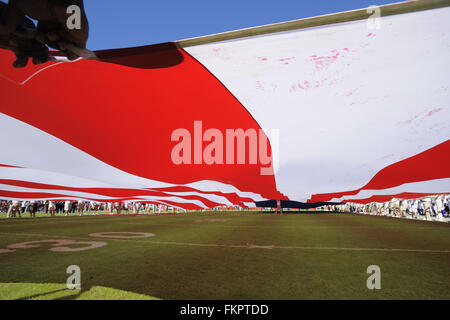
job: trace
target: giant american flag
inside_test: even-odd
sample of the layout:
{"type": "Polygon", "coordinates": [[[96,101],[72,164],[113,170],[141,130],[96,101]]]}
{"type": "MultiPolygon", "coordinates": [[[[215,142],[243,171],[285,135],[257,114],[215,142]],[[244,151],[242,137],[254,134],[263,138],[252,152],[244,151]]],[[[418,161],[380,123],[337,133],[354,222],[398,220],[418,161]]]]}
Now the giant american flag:
{"type": "Polygon", "coordinates": [[[209,208],[221,205],[255,206],[255,202],[270,200],[287,200],[299,203],[388,201],[392,198],[412,198],[450,192],[450,9],[448,1],[434,1],[435,5],[428,8],[414,2],[382,7],[388,15],[382,16],[378,27],[370,27],[364,10],[308,19],[207,37],[141,47],[96,51],[96,60],[82,59],[73,62],[55,61],[18,70],[12,68],[13,54],[0,49],[0,199],[80,199],[96,201],[142,201],[189,209],[209,208]],[[244,138],[245,160],[239,161],[238,139],[228,149],[227,130],[240,130],[244,133],[257,133],[257,148],[252,150],[250,134],[244,138]],[[182,133],[191,133],[190,140],[182,140],[182,133]],[[259,161],[250,160],[255,150],[259,161]]]}

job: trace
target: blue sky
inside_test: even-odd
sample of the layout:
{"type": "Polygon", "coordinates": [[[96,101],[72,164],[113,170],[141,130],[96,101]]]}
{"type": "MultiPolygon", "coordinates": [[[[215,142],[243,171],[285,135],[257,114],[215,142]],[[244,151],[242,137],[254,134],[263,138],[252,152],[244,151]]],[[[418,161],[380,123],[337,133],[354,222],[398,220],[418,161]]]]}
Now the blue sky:
{"type": "Polygon", "coordinates": [[[391,0],[387,1],[381,0],[334,0],[228,0],[224,1],[206,0],[178,0],[174,1],[136,0],[123,1],[115,0],[84,0],[90,26],[90,35],[87,47],[92,50],[137,46],[177,40],[244,28],[320,15],[368,7],[372,5],[380,5],[399,1],[391,0]]]}

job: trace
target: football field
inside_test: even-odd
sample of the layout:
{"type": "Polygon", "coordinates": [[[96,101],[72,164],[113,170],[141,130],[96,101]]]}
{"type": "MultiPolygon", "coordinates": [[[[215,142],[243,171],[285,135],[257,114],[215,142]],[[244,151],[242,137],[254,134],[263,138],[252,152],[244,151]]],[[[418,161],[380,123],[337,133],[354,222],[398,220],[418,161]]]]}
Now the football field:
{"type": "Polygon", "coordinates": [[[0,219],[0,299],[287,299],[450,299],[450,224],[370,216],[330,213],[312,213],[275,215],[266,213],[216,212],[172,215],[121,216],[95,215],[48,218],[0,219]],[[368,266],[379,266],[381,288],[371,290],[367,288],[368,266]],[[66,271],[70,265],[79,268],[81,289],[67,290],[66,281],[75,273],[66,271]]]}

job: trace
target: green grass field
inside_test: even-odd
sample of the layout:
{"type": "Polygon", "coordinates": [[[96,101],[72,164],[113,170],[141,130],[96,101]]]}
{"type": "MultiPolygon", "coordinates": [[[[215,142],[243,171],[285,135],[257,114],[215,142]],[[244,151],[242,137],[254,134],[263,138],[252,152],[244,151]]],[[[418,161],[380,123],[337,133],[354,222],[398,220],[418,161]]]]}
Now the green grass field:
{"type": "MultiPolygon", "coordinates": [[[[195,213],[182,215],[125,217],[111,216],[98,216],[42,218],[0,219],[0,299],[450,299],[450,224],[379,217],[344,214],[285,214],[281,216],[267,214],[225,213],[195,213]],[[50,251],[52,244],[46,243],[37,248],[17,249],[7,247],[23,241],[56,240],[99,241],[107,243],[102,247],[83,251],[63,252],[50,251]],[[129,239],[94,238],[88,235],[100,232],[135,232],[154,233],[153,237],[129,239]],[[67,290],[65,284],[68,277],[66,270],[69,265],[78,265],[81,269],[81,290],[67,290]],[[367,269],[371,265],[378,265],[381,270],[381,290],[369,290],[366,285],[367,269]]],[[[72,244],[65,247],[82,248],[87,244],[72,244]]]]}

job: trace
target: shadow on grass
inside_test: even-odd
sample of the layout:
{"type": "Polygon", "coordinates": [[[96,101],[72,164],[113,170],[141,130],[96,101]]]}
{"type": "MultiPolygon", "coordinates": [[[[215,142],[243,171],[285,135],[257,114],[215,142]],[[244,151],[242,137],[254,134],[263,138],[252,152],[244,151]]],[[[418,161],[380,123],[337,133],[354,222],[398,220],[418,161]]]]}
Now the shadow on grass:
{"type": "MultiPolygon", "coordinates": [[[[63,289],[54,290],[41,293],[23,297],[17,298],[12,300],[28,300],[46,296],[52,294],[65,291],[66,291],[70,290],[66,288],[61,288],[63,289]]],[[[64,296],[53,299],[51,300],[67,300],[71,298],[69,297],[74,297],[74,298],[78,297],[81,293],[81,290],[80,292],[74,295],[64,296]]]]}

